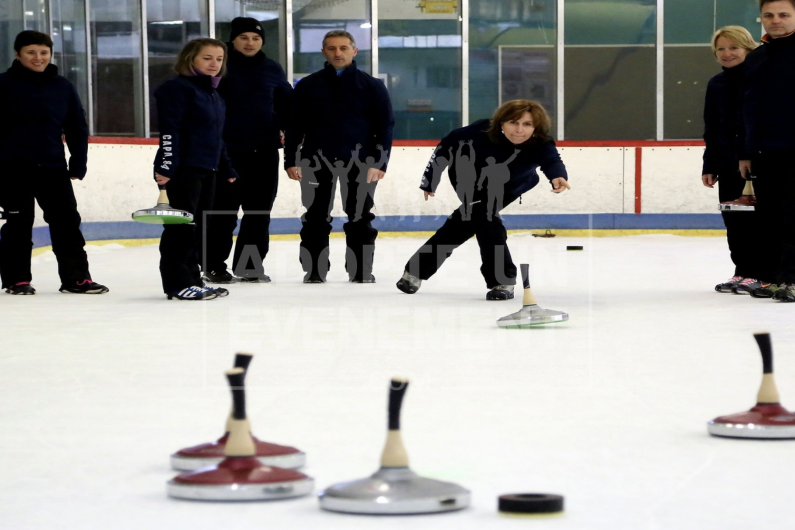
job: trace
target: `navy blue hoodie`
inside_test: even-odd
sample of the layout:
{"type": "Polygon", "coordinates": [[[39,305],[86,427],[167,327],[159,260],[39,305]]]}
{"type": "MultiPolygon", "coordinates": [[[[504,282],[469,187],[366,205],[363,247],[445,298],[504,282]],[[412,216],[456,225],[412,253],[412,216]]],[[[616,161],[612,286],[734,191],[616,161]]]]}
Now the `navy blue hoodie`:
{"type": "Polygon", "coordinates": [[[64,136],[69,149],[70,157],[67,170],[72,178],[82,179],[87,172],[88,129],[85,113],[76,90],[69,80],[57,74],[57,67],[50,63],[43,72],[34,72],[15,60],[6,73],[0,75],[0,164],[19,163],[49,167],[67,167],[63,140],[64,136]]]}
{"type": "MultiPolygon", "coordinates": [[[[338,76],[336,70],[327,62],[324,69],[314,73],[300,81],[293,92],[293,115],[286,130],[285,153],[285,168],[296,166],[295,157],[297,148],[303,141],[302,154],[303,158],[311,158],[321,149],[328,159],[350,160],[357,144],[363,145],[358,155],[361,161],[372,155],[378,161],[382,156],[376,145],[391,153],[394,123],[394,117],[388,91],[382,81],[358,70],[355,61],[338,76]]],[[[388,160],[378,169],[386,171],[388,160]]]]}
{"type": "MultiPolygon", "coordinates": [[[[540,167],[549,181],[561,177],[568,180],[567,171],[552,140],[538,141],[535,137],[517,146],[501,135],[496,143],[491,141],[486,132],[489,126],[490,120],[484,119],[475,122],[468,126],[453,130],[439,144],[433,158],[426,168],[420,187],[423,191],[435,192],[439,182],[433,182],[434,167],[432,163],[436,155],[443,153],[446,159],[451,148],[454,154],[459,147],[459,141],[471,142],[475,152],[475,167],[479,177],[482,169],[487,166],[487,157],[494,157],[496,163],[503,163],[513,155],[517,148],[520,152],[507,166],[510,171],[510,178],[504,189],[505,196],[518,197],[538,184],[539,178],[536,169],[540,167]]],[[[449,165],[448,173],[453,187],[457,188],[456,164],[449,165]]],[[[469,147],[465,146],[464,153],[469,154],[469,147]]],[[[475,199],[479,198],[481,192],[475,192],[475,199]]]]}
{"type": "Polygon", "coordinates": [[[157,174],[173,179],[179,167],[191,167],[216,171],[224,178],[237,178],[237,174],[231,166],[222,137],[225,115],[225,103],[213,86],[212,77],[203,75],[189,76],[179,75],[160,86],[155,92],[157,103],[160,137],[159,147],[154,162],[154,169],[157,174]]]}
{"type": "Polygon", "coordinates": [[[234,49],[234,44],[228,43],[229,57],[227,65],[228,72],[219,86],[218,91],[226,102],[226,117],[224,129],[224,139],[227,146],[253,149],[264,148],[281,148],[280,130],[284,129],[289,118],[289,100],[292,89],[281,66],[260,52],[252,57],[248,57],[234,49]]]}

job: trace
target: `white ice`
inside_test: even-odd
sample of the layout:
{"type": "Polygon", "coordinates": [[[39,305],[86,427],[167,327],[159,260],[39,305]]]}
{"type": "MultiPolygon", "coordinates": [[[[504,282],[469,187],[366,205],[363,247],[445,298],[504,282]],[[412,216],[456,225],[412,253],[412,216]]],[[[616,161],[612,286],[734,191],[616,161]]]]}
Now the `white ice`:
{"type": "Polygon", "coordinates": [[[0,430],[0,529],[349,529],[530,528],[571,529],[791,529],[795,441],[751,441],[709,437],[705,422],[715,417],[753,407],[761,378],[761,361],[752,332],[772,332],[777,379],[784,406],[795,406],[795,305],[713,292],[714,285],[732,275],[725,239],[650,235],[630,237],[537,239],[523,233],[509,237],[516,263],[529,262],[534,292],[541,307],[568,311],[568,323],[527,330],[499,330],[495,320],[519,309],[521,301],[487,302],[475,241],[466,244],[413,296],[394,288],[406,261],[423,239],[379,237],[373,286],[348,284],[343,269],[343,239],[332,239],[332,270],[325,285],[302,285],[296,240],[273,241],[265,266],[272,284],[230,285],[230,297],[206,302],[167,301],[160,289],[157,246],[88,245],[92,275],[112,290],[101,296],[59,294],[55,260],[50,252],[33,259],[35,297],[0,295],[0,430]],[[422,475],[458,483],[472,490],[472,507],[456,513],[405,517],[352,516],[320,511],[315,496],[286,501],[243,503],[203,503],[166,497],[171,452],[219,437],[231,403],[223,374],[239,350],[256,354],[248,376],[248,409],[255,436],[265,440],[299,447],[309,455],[305,472],[315,478],[317,489],[375,472],[385,437],[388,378],[398,374],[412,380],[403,407],[403,434],[413,469],[422,475]],[[518,492],[551,492],[565,495],[566,511],[561,517],[530,521],[501,517],[496,512],[497,495],[518,492]],[[566,252],[571,244],[584,244],[584,252],[566,252]]]}

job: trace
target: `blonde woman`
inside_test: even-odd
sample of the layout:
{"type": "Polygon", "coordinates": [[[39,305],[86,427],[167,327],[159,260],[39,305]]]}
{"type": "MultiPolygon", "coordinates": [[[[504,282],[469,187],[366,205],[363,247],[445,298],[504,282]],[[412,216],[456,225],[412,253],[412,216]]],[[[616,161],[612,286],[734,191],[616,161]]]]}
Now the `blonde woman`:
{"type": "Polygon", "coordinates": [[[167,189],[171,206],[194,214],[195,224],[177,225],[165,225],[160,244],[160,267],[163,289],[169,299],[188,300],[207,300],[228,294],[228,290],[207,288],[203,284],[200,272],[201,241],[205,210],[212,208],[216,178],[225,178],[232,182],[238,177],[230,165],[222,137],[225,115],[225,104],[216,89],[225,70],[227,57],[225,44],[215,39],[203,38],[190,41],[181,51],[174,69],[178,76],[166,82],[156,90],[160,137],[159,148],[154,161],[155,180],[167,189]]]}
{"type": "MultiPolygon", "coordinates": [[[[748,53],[757,47],[750,33],[742,26],[725,26],[714,33],[712,40],[712,50],[723,71],[710,80],[707,88],[704,115],[705,129],[704,136],[706,147],[703,158],[702,181],[704,186],[712,188],[719,182],[719,197],[721,202],[733,200],[741,195],[745,182],[738,169],[738,151],[742,146],[738,145],[737,134],[741,118],[742,92],[744,61],[748,53]]],[[[754,247],[758,239],[754,235],[758,227],[757,212],[723,212],[731,258],[735,266],[734,276],[714,287],[717,292],[747,294],[760,286],[759,279],[767,280],[773,277],[770,264],[766,264],[754,247]]]]}

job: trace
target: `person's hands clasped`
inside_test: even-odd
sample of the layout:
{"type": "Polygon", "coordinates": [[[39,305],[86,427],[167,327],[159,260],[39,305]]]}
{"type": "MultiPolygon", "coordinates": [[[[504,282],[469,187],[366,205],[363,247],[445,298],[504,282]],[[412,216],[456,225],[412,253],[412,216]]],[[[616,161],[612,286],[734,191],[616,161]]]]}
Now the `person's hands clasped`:
{"type": "Polygon", "coordinates": [[[367,184],[383,179],[385,176],[385,171],[380,170],[376,168],[369,168],[367,174],[367,184]]]}
{"type": "Polygon", "coordinates": [[[301,172],[301,168],[296,166],[292,166],[294,167],[287,168],[286,172],[287,172],[288,177],[293,180],[300,181],[302,176],[301,172]]]}
{"type": "Polygon", "coordinates": [[[739,160],[739,170],[740,174],[744,179],[748,180],[752,172],[752,166],[750,160],[739,160]]]}
{"type": "Polygon", "coordinates": [[[553,188],[551,191],[554,193],[561,193],[571,188],[571,187],[565,178],[560,177],[552,180],[551,183],[553,188]]]}
{"type": "Polygon", "coordinates": [[[718,178],[713,174],[703,174],[701,178],[704,186],[710,188],[714,188],[714,184],[718,181],[718,178]]]}

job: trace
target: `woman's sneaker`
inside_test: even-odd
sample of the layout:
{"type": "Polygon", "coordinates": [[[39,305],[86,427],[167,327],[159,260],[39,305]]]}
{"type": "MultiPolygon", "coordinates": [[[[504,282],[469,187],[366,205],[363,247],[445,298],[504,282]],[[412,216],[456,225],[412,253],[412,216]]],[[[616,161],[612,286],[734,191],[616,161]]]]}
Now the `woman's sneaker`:
{"type": "Polygon", "coordinates": [[[62,284],[60,288],[60,293],[89,294],[103,294],[109,292],[109,289],[105,286],[89,279],[84,280],[75,282],[76,283],[70,285],[66,284],[62,284]]]}
{"type": "Polygon", "coordinates": [[[12,286],[8,287],[5,292],[9,294],[16,295],[34,295],[36,291],[29,282],[17,282],[12,286]]]}
{"type": "Polygon", "coordinates": [[[743,277],[739,276],[734,276],[726,281],[715,286],[715,291],[724,293],[728,293],[733,292],[734,287],[738,286],[744,279],[743,277]]]}
{"type": "Polygon", "coordinates": [[[229,295],[229,290],[219,287],[216,287],[212,288],[208,288],[211,290],[215,292],[218,298],[219,297],[225,297],[229,295]]]}
{"type": "Polygon", "coordinates": [[[763,282],[754,278],[746,277],[741,281],[731,288],[731,292],[735,294],[749,294],[762,286],[763,282]]]}
{"type": "Polygon", "coordinates": [[[514,285],[498,285],[494,287],[487,293],[486,298],[488,300],[508,300],[514,298],[514,285]]]}
{"type": "Polygon", "coordinates": [[[167,293],[168,300],[174,299],[183,300],[210,300],[218,297],[218,293],[214,289],[200,286],[191,286],[184,289],[174,291],[167,293]]]}

